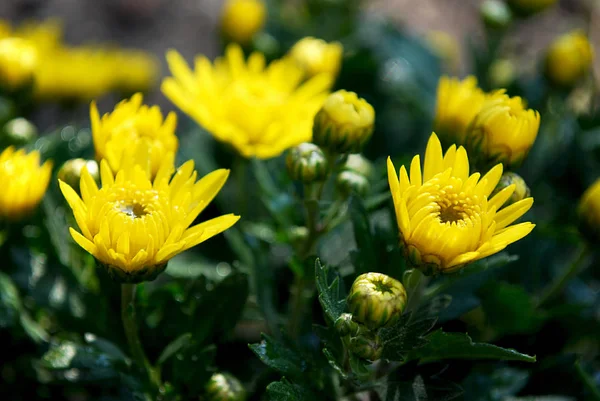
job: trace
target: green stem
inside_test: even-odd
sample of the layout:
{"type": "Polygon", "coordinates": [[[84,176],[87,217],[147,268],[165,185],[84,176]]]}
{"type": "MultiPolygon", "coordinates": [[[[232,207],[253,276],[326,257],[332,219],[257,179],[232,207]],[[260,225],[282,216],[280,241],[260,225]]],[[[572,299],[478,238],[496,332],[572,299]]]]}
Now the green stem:
{"type": "Polygon", "coordinates": [[[584,266],[583,263],[590,251],[590,247],[585,243],[578,248],[573,261],[566,270],[563,271],[542,293],[537,302],[537,307],[541,307],[561,292],[561,291],[566,284],[581,271],[584,266]]]}
{"type": "Polygon", "coordinates": [[[160,386],[160,380],[158,372],[154,371],[147,358],[138,335],[138,330],[136,321],[135,306],[134,300],[135,298],[136,284],[121,284],[121,318],[133,361],[141,368],[145,370],[149,381],[157,390],[160,386]]]}
{"type": "Polygon", "coordinates": [[[411,289],[409,289],[407,304],[404,312],[412,312],[409,321],[413,321],[416,316],[417,312],[422,300],[429,281],[429,277],[426,277],[419,269],[415,269],[413,273],[418,275],[411,289]]]}
{"type": "Polygon", "coordinates": [[[592,399],[596,401],[600,401],[600,391],[596,385],[591,377],[585,372],[581,366],[580,361],[576,361],[575,366],[577,373],[580,379],[583,383],[586,388],[588,389],[592,396],[592,399]]]}

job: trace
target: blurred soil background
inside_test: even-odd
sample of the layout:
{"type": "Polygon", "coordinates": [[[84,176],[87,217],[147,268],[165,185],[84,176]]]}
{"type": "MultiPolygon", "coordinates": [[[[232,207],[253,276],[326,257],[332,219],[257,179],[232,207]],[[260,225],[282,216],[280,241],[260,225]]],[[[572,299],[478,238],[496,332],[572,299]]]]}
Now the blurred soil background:
{"type": "MultiPolygon", "coordinates": [[[[125,47],[145,49],[155,54],[162,64],[162,76],[167,73],[164,56],[167,49],[175,48],[190,61],[195,54],[202,53],[212,58],[219,53],[218,30],[220,12],[224,0],[0,0],[0,17],[14,23],[30,20],[42,20],[48,18],[57,18],[63,22],[66,42],[75,45],[87,43],[110,43],[125,47]]],[[[483,28],[479,16],[479,6],[483,0],[365,0],[365,6],[368,10],[384,14],[416,34],[423,35],[430,31],[441,31],[449,34],[457,40],[460,46],[460,76],[470,72],[469,42],[477,42],[483,36],[483,28]]],[[[533,70],[538,62],[545,47],[558,35],[574,28],[590,26],[589,34],[596,50],[600,41],[600,0],[560,0],[559,5],[525,20],[516,23],[504,45],[507,54],[517,60],[518,69],[523,73],[533,70]]],[[[62,117],[57,117],[57,111],[46,108],[35,119],[37,123],[47,128],[68,122],[62,117]]],[[[147,98],[147,103],[156,103],[167,109],[173,108],[157,88],[147,98]]],[[[116,99],[103,99],[100,105],[101,111],[110,110],[116,99]]],[[[77,120],[85,119],[86,112],[83,108],[68,117],[77,120]]],[[[598,78],[600,57],[596,57],[595,73],[598,78]]]]}

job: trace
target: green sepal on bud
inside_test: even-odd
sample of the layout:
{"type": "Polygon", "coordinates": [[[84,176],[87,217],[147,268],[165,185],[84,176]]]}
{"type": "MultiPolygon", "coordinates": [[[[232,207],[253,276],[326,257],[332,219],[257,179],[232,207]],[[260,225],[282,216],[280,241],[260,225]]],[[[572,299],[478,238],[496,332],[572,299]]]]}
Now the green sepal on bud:
{"type": "Polygon", "coordinates": [[[354,321],[352,314],[348,313],[344,313],[335,321],[334,326],[336,330],[340,337],[350,336],[354,336],[358,335],[359,331],[359,324],[354,321]]]}
{"type": "Polygon", "coordinates": [[[380,338],[378,334],[367,330],[362,329],[357,336],[351,337],[348,346],[349,351],[358,357],[366,360],[373,361],[379,360],[381,358],[383,350],[383,346],[380,338]]]}
{"type": "Polygon", "coordinates": [[[228,373],[215,373],[210,378],[205,388],[205,396],[201,400],[212,401],[245,401],[247,397],[247,393],[239,379],[228,373]]]}
{"type": "Polygon", "coordinates": [[[100,180],[98,163],[94,160],[88,160],[80,158],[72,159],[65,162],[60,168],[57,174],[58,178],[66,183],[76,191],[79,192],[81,176],[83,169],[86,168],[91,177],[97,182],[100,180]]]}
{"type": "Polygon", "coordinates": [[[328,172],[328,162],[325,155],[319,146],[311,143],[303,143],[287,151],[286,165],[289,176],[294,180],[300,181],[304,183],[308,183],[325,180],[328,172]]]}
{"type": "Polygon", "coordinates": [[[353,316],[354,320],[363,324],[371,330],[392,325],[399,319],[405,307],[407,300],[407,295],[403,285],[397,280],[381,273],[366,273],[357,277],[352,286],[347,301],[349,309],[353,316]]]}
{"type": "Polygon", "coordinates": [[[358,97],[356,93],[340,90],[329,95],[324,104],[315,117],[313,127],[313,142],[329,152],[337,154],[354,153],[360,152],[372,135],[374,129],[375,115],[374,108],[365,100],[358,97]]]}
{"type": "Polygon", "coordinates": [[[96,259],[97,265],[107,271],[108,275],[115,281],[122,284],[136,284],[147,281],[154,281],[166,268],[168,263],[164,263],[151,266],[147,266],[131,271],[126,271],[117,266],[106,264],[96,259]]]}
{"type": "Polygon", "coordinates": [[[339,192],[343,194],[345,197],[349,196],[354,193],[362,197],[367,194],[370,188],[370,184],[367,178],[361,175],[354,172],[348,171],[343,171],[336,177],[336,186],[339,192]]]}
{"type": "Polygon", "coordinates": [[[514,192],[512,194],[504,204],[503,206],[506,207],[517,202],[526,198],[530,197],[531,193],[530,190],[525,181],[521,176],[515,173],[511,172],[505,172],[502,176],[499,182],[494,190],[490,196],[490,198],[496,194],[509,186],[514,184],[515,186],[514,192]]]}
{"type": "Polygon", "coordinates": [[[23,146],[36,140],[38,136],[38,131],[35,125],[25,118],[18,117],[8,121],[2,128],[0,143],[5,146],[11,146],[11,145],[19,147],[23,146]]]}
{"type": "Polygon", "coordinates": [[[509,27],[512,21],[512,13],[506,2],[499,0],[485,0],[480,7],[480,15],[487,28],[498,30],[503,30],[509,27]]]}

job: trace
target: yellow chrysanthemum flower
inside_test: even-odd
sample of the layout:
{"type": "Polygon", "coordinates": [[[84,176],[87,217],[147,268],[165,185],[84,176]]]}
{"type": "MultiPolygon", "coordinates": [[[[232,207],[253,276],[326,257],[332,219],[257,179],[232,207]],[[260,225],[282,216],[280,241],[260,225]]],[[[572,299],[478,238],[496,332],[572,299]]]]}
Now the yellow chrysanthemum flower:
{"type": "Polygon", "coordinates": [[[595,242],[600,240],[600,178],[598,178],[584,193],[579,203],[577,211],[579,218],[581,231],[590,239],[595,242]]]}
{"type": "Polygon", "coordinates": [[[140,91],[146,91],[153,87],[157,82],[159,74],[159,66],[158,62],[152,54],[143,51],[135,50],[117,50],[111,56],[115,59],[114,84],[115,88],[127,93],[132,93],[140,91]]]}
{"type": "Polygon", "coordinates": [[[540,115],[536,110],[526,109],[523,100],[519,97],[510,97],[500,90],[488,96],[482,108],[473,121],[468,131],[465,143],[471,157],[476,159],[475,166],[486,166],[500,162],[507,167],[519,165],[524,159],[533,145],[538,133],[540,122],[540,115]]]}
{"type": "Polygon", "coordinates": [[[132,96],[131,99],[120,102],[111,113],[104,114],[101,119],[95,103],[91,104],[90,113],[92,132],[97,160],[106,159],[112,171],[116,173],[122,166],[125,159],[130,158],[133,152],[137,151],[138,146],[142,144],[148,148],[149,154],[150,169],[152,176],[156,175],[164,159],[168,159],[173,162],[178,146],[178,140],[175,134],[177,120],[175,112],[170,112],[163,122],[163,116],[158,106],[149,107],[142,104],[143,96],[139,93],[132,96]]]}
{"type": "Polygon", "coordinates": [[[328,43],[324,40],[311,37],[305,37],[296,43],[290,50],[288,54],[305,72],[308,77],[311,77],[321,73],[326,73],[335,77],[338,75],[341,65],[343,50],[343,46],[338,42],[334,42],[328,43]]]}
{"type": "Polygon", "coordinates": [[[594,56],[594,50],[587,36],[582,31],[574,31],[559,37],[549,47],[546,57],[546,75],[551,82],[557,85],[569,87],[577,83],[577,81],[584,77],[590,72],[594,56]]]}
{"type": "Polygon", "coordinates": [[[173,77],[167,77],[162,83],[162,91],[175,105],[193,118],[220,141],[230,144],[244,157],[272,158],[289,148],[312,139],[313,119],[326,97],[333,80],[329,74],[321,74],[302,84],[303,72],[294,62],[288,59],[277,60],[266,66],[264,54],[252,53],[246,62],[241,48],[237,45],[230,45],[226,50],[225,57],[217,59],[213,66],[205,56],[197,57],[195,71],[191,71],[179,53],[172,50],[168,52],[167,59],[173,77]]]}
{"type": "Polygon", "coordinates": [[[14,147],[9,147],[0,154],[0,181],[3,187],[0,193],[0,220],[10,220],[14,221],[19,220],[31,213],[38,205],[41,201],[47,189],[52,171],[52,164],[49,160],[40,166],[40,154],[37,150],[27,154],[23,149],[15,151],[14,147]]]}
{"type": "Polygon", "coordinates": [[[405,253],[412,264],[429,274],[454,272],[469,263],[496,253],[530,233],[534,226],[531,222],[510,225],[529,210],[533,203],[533,198],[526,198],[498,211],[515,189],[514,184],[488,199],[502,175],[502,164],[495,165],[481,180],[479,172],[469,175],[469,160],[464,148],[453,145],[443,155],[441,144],[436,135],[432,134],[428,142],[422,170],[418,154],[412,159],[409,175],[405,167],[401,166],[399,179],[393,164],[388,157],[388,177],[401,238],[405,253]]]}
{"type": "Polygon", "coordinates": [[[224,6],[221,18],[221,28],[224,35],[227,38],[241,44],[247,44],[252,39],[254,35],[262,29],[266,21],[267,11],[264,1],[260,0],[227,0],[224,6]]]}
{"type": "Polygon", "coordinates": [[[16,89],[31,82],[33,75],[38,63],[38,54],[36,48],[28,41],[20,38],[8,37],[10,38],[0,39],[0,86],[11,89],[16,89]]]}
{"type": "Polygon", "coordinates": [[[189,227],[200,213],[218,193],[227,179],[229,171],[223,169],[214,171],[196,182],[196,174],[193,161],[186,162],[173,174],[173,165],[167,161],[163,163],[156,177],[151,181],[147,172],[138,163],[132,162],[125,165],[114,176],[107,160],[101,160],[101,189],[87,171],[83,170],[80,183],[81,197],[66,183],[59,181],[61,190],[71,208],[81,232],[70,229],[73,239],[84,249],[93,255],[102,266],[114,277],[125,282],[136,282],[154,279],[166,266],[167,261],[177,254],[198,244],[231,227],[240,218],[230,213],[189,227]]]}
{"type": "Polygon", "coordinates": [[[439,80],[437,92],[437,99],[434,128],[446,146],[455,143],[463,144],[465,140],[467,129],[474,118],[478,113],[483,105],[485,100],[485,94],[477,85],[477,78],[470,76],[461,81],[455,78],[443,76],[439,80]]]}

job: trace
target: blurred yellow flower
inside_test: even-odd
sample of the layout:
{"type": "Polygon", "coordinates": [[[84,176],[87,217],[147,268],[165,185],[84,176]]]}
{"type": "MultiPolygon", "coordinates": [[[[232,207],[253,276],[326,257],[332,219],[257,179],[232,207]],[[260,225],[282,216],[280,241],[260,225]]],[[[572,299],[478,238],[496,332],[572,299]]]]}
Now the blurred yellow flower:
{"type": "Polygon", "coordinates": [[[597,241],[600,237],[600,178],[599,178],[588,188],[587,188],[580,200],[577,211],[579,216],[580,224],[580,228],[584,234],[585,234],[592,240],[597,241]]]}
{"type": "Polygon", "coordinates": [[[15,151],[15,147],[9,147],[0,154],[0,181],[3,187],[0,193],[0,220],[19,220],[31,213],[38,205],[41,201],[47,189],[50,179],[52,171],[52,164],[49,160],[40,166],[40,154],[37,150],[27,154],[23,149],[15,151]]]}
{"type": "Polygon", "coordinates": [[[592,46],[585,34],[580,31],[573,31],[558,38],[551,44],[547,52],[546,59],[546,75],[551,82],[557,85],[566,87],[573,86],[580,79],[586,76],[591,69],[594,56],[594,51],[592,46]]]}
{"type": "Polygon", "coordinates": [[[508,245],[526,236],[535,227],[531,222],[510,225],[529,210],[533,203],[532,197],[524,199],[498,211],[515,189],[514,184],[488,199],[502,175],[502,165],[498,164],[481,179],[479,173],[469,174],[469,161],[465,148],[452,145],[444,156],[438,137],[432,133],[428,143],[422,169],[419,154],[413,158],[410,168],[410,176],[405,167],[401,166],[399,179],[392,162],[388,157],[388,177],[401,239],[405,252],[411,263],[427,274],[454,272],[469,263],[501,251],[508,245]]]}
{"type": "Polygon", "coordinates": [[[334,42],[328,43],[324,40],[311,37],[305,37],[296,43],[290,50],[288,54],[305,72],[308,77],[311,77],[321,73],[328,73],[335,77],[338,75],[341,65],[343,50],[343,46],[338,42],[334,42]]]}
{"type": "Polygon", "coordinates": [[[463,144],[465,140],[468,126],[479,112],[485,101],[485,94],[477,85],[476,77],[470,76],[461,81],[456,78],[452,78],[444,76],[439,79],[437,94],[437,100],[434,124],[434,130],[439,134],[442,141],[446,147],[454,143],[463,144]]]}
{"type": "Polygon", "coordinates": [[[455,72],[458,70],[460,61],[460,46],[455,37],[443,31],[434,30],[428,32],[425,36],[426,43],[433,53],[441,60],[448,71],[455,72]]]}
{"type": "Polygon", "coordinates": [[[116,173],[138,148],[141,144],[147,148],[149,154],[148,159],[150,172],[152,176],[156,175],[162,163],[165,159],[173,163],[178,146],[178,140],[175,134],[177,119],[175,112],[170,112],[164,120],[160,108],[156,106],[149,107],[142,104],[143,96],[138,92],[128,100],[124,100],[118,104],[111,113],[105,113],[101,119],[95,101],[91,104],[90,113],[92,132],[97,160],[105,159],[112,171],[116,173]]]}
{"type": "Polygon", "coordinates": [[[153,87],[157,81],[159,76],[159,67],[158,62],[152,54],[143,51],[123,49],[115,51],[112,56],[115,60],[114,83],[115,88],[126,93],[132,93],[140,91],[147,91],[153,87]]]}
{"type": "Polygon", "coordinates": [[[25,39],[30,41],[42,55],[61,47],[63,39],[63,27],[61,21],[54,19],[49,19],[44,21],[30,21],[23,24],[13,30],[11,35],[25,39]]]}
{"type": "Polygon", "coordinates": [[[221,18],[221,28],[224,35],[227,38],[241,44],[246,44],[250,42],[255,34],[261,30],[266,22],[267,12],[266,6],[262,0],[227,0],[224,6],[221,18]]]}
{"type": "Polygon", "coordinates": [[[29,41],[19,38],[9,37],[0,40],[0,86],[10,89],[16,89],[31,82],[34,71],[38,64],[38,54],[36,49],[29,41]]]}
{"type": "Polygon", "coordinates": [[[517,166],[525,159],[537,136],[540,123],[540,116],[538,112],[530,109],[526,109],[522,99],[518,97],[509,97],[502,90],[489,95],[480,111],[473,121],[468,131],[465,143],[471,157],[476,159],[475,165],[484,166],[501,162],[507,167],[517,166]]]}
{"type": "Polygon", "coordinates": [[[303,83],[303,72],[293,61],[286,59],[276,60],[265,67],[265,56],[259,53],[252,53],[246,62],[241,49],[238,45],[230,45],[226,50],[225,57],[216,59],[213,66],[204,55],[195,59],[195,71],[191,71],[179,53],[173,50],[167,52],[167,60],[173,77],[166,77],[162,84],[162,91],[173,103],[199,123],[218,140],[229,144],[245,157],[271,158],[277,156],[288,148],[311,140],[313,119],[326,98],[333,79],[329,74],[321,74],[303,83]]]}
{"type": "Polygon", "coordinates": [[[153,279],[164,270],[169,259],[181,252],[194,246],[231,227],[240,218],[230,213],[189,227],[200,213],[218,193],[227,179],[229,171],[223,169],[214,171],[196,182],[196,174],[193,161],[185,162],[173,176],[174,166],[166,160],[162,165],[156,177],[152,181],[138,162],[127,163],[114,176],[106,160],[101,160],[101,189],[85,169],[82,173],[80,185],[81,197],[66,183],[59,181],[61,190],[72,210],[80,231],[70,228],[73,239],[84,249],[93,255],[102,266],[115,278],[124,282],[136,282],[153,279]]]}
{"type": "Polygon", "coordinates": [[[555,4],[558,0],[508,0],[509,5],[516,11],[527,14],[529,14],[541,11],[555,4]]]}

